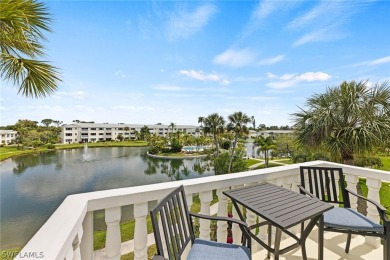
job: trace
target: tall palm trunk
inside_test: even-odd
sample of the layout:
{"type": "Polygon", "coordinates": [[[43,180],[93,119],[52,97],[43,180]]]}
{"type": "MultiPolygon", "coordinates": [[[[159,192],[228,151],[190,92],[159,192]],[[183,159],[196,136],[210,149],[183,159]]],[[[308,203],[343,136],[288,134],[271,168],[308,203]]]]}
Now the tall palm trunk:
{"type": "Polygon", "coordinates": [[[219,147],[218,140],[216,134],[214,136],[214,142],[216,149],[216,157],[220,156],[219,155],[219,147]]]}
{"type": "Polygon", "coordinates": [[[233,159],[236,146],[238,139],[238,134],[236,133],[235,135],[234,142],[232,147],[230,159],[228,169],[228,173],[232,172],[231,171],[233,159]]]}

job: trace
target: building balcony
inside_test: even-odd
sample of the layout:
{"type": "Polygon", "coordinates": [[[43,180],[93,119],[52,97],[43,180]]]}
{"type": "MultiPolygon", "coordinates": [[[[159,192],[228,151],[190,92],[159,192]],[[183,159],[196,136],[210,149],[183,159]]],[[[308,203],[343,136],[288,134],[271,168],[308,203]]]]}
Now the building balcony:
{"type": "MultiPolygon", "coordinates": [[[[149,214],[148,203],[160,200],[174,188],[184,184],[187,197],[188,206],[191,207],[194,195],[199,194],[200,204],[200,214],[217,214],[223,216],[227,216],[229,202],[222,192],[228,189],[263,182],[269,182],[298,192],[297,186],[300,182],[299,169],[301,165],[311,166],[342,167],[345,174],[347,186],[355,191],[359,178],[365,178],[368,191],[367,197],[379,202],[379,191],[383,182],[390,183],[390,172],[363,168],[321,161],[315,161],[306,163],[283,166],[251,171],[156,184],[78,194],[68,196],[47,221],[26,245],[16,259],[25,259],[24,254],[36,253],[37,259],[94,259],[98,258],[113,259],[120,259],[122,252],[121,247],[120,224],[122,206],[133,205],[134,209],[135,228],[133,246],[134,255],[136,260],[147,259],[147,247],[153,243],[153,236],[147,234],[147,218],[149,214]],[[105,219],[107,226],[106,247],[99,256],[93,250],[93,212],[105,209],[105,219]],[[219,202],[210,207],[213,199],[212,190],[216,190],[219,202]]],[[[344,253],[346,238],[345,234],[325,232],[324,259],[383,259],[383,247],[377,238],[357,236],[353,236],[349,254],[344,253]]],[[[317,229],[314,229],[306,242],[309,259],[317,259],[317,229]]],[[[266,259],[266,251],[253,241],[252,249],[253,259],[266,259]]],[[[297,249],[282,255],[281,259],[301,259],[301,250],[297,249]]],[[[379,222],[379,217],[376,209],[368,205],[367,212],[368,217],[379,222]]],[[[256,223],[258,217],[247,210],[246,219],[249,225],[256,223]]],[[[227,225],[218,225],[218,237],[226,237],[227,225]]],[[[233,241],[240,241],[240,230],[233,225],[233,241]]],[[[210,233],[210,227],[201,222],[200,230],[202,235],[210,233]]],[[[260,239],[267,239],[267,229],[260,228],[258,235],[260,239]]],[[[351,195],[351,204],[356,208],[357,200],[351,195]]],[[[284,237],[281,244],[289,244],[290,238],[284,237]]],[[[298,234],[300,227],[293,227],[291,231],[298,234]]],[[[237,213],[233,209],[233,217],[238,218],[237,213]]]]}

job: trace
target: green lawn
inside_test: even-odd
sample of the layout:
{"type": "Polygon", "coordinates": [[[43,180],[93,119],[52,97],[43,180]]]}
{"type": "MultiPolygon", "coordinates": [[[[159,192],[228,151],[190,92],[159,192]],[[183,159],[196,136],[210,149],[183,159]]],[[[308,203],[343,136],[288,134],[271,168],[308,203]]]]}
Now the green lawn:
{"type": "Polygon", "coordinates": [[[390,156],[380,156],[381,162],[382,160],[383,167],[380,168],[381,170],[390,171],[390,156]]]}
{"type": "Polygon", "coordinates": [[[263,162],[257,159],[255,159],[249,158],[251,159],[247,159],[245,160],[246,166],[246,167],[250,167],[250,166],[255,164],[258,163],[263,162]]]}

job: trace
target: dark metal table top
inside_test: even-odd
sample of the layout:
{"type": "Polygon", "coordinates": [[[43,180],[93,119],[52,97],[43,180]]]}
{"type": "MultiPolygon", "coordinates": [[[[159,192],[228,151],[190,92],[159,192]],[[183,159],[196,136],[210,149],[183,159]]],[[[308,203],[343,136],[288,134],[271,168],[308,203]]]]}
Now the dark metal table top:
{"type": "Polygon", "coordinates": [[[287,229],[306,220],[317,216],[334,207],[332,205],[321,201],[269,183],[261,183],[259,184],[222,192],[228,197],[247,208],[255,213],[283,230],[287,229]]]}

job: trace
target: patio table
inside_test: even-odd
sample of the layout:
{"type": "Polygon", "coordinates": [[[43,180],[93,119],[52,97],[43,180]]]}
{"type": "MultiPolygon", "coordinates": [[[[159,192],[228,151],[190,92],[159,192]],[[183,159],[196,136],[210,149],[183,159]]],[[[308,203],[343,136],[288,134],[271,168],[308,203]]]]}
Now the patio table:
{"type": "Polygon", "coordinates": [[[317,222],[319,222],[318,247],[318,259],[323,260],[323,213],[328,210],[332,209],[333,205],[321,201],[269,183],[260,183],[260,184],[248,186],[223,192],[226,196],[230,198],[241,220],[245,221],[243,214],[240,209],[239,204],[250,210],[265,220],[265,221],[250,226],[249,229],[252,230],[264,225],[268,225],[268,245],[251,232],[250,235],[268,251],[268,259],[271,253],[273,253],[275,259],[279,259],[279,254],[283,254],[291,250],[300,246],[302,247],[302,257],[306,259],[305,241],[311,231],[317,222]],[[280,247],[281,235],[284,232],[297,241],[295,243],[282,249],[280,247]],[[302,231],[299,237],[289,231],[288,229],[298,224],[302,224],[302,231]],[[271,247],[271,226],[276,227],[275,239],[274,244],[274,248],[271,247]],[[311,220],[305,228],[303,222],[307,220],[311,220]]]}

